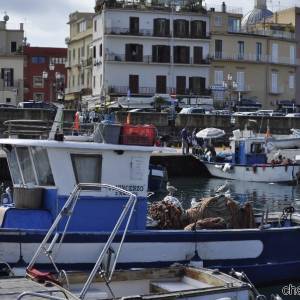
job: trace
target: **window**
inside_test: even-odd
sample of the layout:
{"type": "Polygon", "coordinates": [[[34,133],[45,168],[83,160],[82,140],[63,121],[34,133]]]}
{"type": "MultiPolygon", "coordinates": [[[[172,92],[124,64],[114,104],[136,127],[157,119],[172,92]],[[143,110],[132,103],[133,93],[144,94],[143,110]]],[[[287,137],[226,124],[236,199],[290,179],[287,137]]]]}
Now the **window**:
{"type": "Polygon", "coordinates": [[[154,36],[159,36],[163,37],[170,36],[170,21],[169,19],[157,18],[158,19],[154,19],[154,26],[153,24],[154,30],[154,36]]]}
{"type": "Polygon", "coordinates": [[[175,46],[174,49],[174,63],[182,63],[189,64],[190,62],[190,47],[182,46],[175,46]]]}
{"type": "Polygon", "coordinates": [[[256,44],[256,59],[257,61],[261,61],[262,55],[262,43],[258,42],[256,44]]]}
{"type": "Polygon", "coordinates": [[[215,15],[214,18],[214,25],[217,27],[221,27],[222,25],[222,16],[218,15],[215,15]]]}
{"type": "Polygon", "coordinates": [[[29,184],[36,185],[37,183],[35,179],[35,176],[33,167],[29,151],[30,150],[26,147],[18,147],[17,149],[16,147],[20,166],[21,167],[21,171],[23,175],[24,180],[24,184],[29,184]]]}
{"type": "Polygon", "coordinates": [[[272,62],[274,63],[278,63],[278,44],[274,43],[272,45],[272,62]]]}
{"type": "Polygon", "coordinates": [[[96,88],[96,78],[97,77],[93,76],[93,88],[96,88]]]}
{"type": "Polygon", "coordinates": [[[33,76],[33,87],[36,88],[42,88],[44,87],[44,83],[43,78],[42,76],[33,76]]]}
{"type": "Polygon", "coordinates": [[[291,45],[290,48],[290,64],[294,64],[297,62],[295,61],[296,55],[296,50],[294,45],[291,45]]]}
{"type": "Polygon", "coordinates": [[[14,69],[7,68],[3,68],[2,70],[1,68],[1,78],[3,81],[5,87],[13,87],[14,85],[14,69]]]}
{"type": "Polygon", "coordinates": [[[237,90],[241,92],[245,91],[245,73],[241,71],[240,71],[238,72],[237,73],[237,90]]]}
{"type": "Polygon", "coordinates": [[[95,60],[96,56],[96,46],[93,46],[93,57],[95,60]]]}
{"type": "Polygon", "coordinates": [[[290,89],[294,89],[295,87],[295,75],[294,74],[290,74],[289,77],[289,87],[290,89]]]}
{"type": "Polygon", "coordinates": [[[12,178],[13,183],[16,184],[21,184],[23,183],[20,171],[18,164],[16,153],[16,151],[17,150],[13,149],[10,151],[4,151],[6,152],[9,168],[12,178]]]}
{"type": "Polygon", "coordinates": [[[32,59],[32,63],[35,64],[45,64],[46,62],[46,58],[42,56],[33,56],[32,59]]]}
{"type": "Polygon", "coordinates": [[[238,58],[239,60],[243,60],[244,58],[245,46],[244,41],[239,41],[238,44],[238,58]]]}
{"type": "Polygon", "coordinates": [[[94,20],[94,32],[97,32],[97,20],[94,20]]]}
{"type": "Polygon", "coordinates": [[[6,103],[11,103],[11,98],[6,98],[6,103]]]}
{"type": "Polygon", "coordinates": [[[194,64],[200,64],[204,63],[203,58],[203,47],[194,47],[194,64]]]}
{"type": "Polygon", "coordinates": [[[81,84],[83,87],[84,83],[84,78],[85,80],[84,72],[82,72],[81,75],[81,84]]]}
{"type": "Polygon", "coordinates": [[[277,72],[273,72],[271,76],[271,92],[274,93],[278,93],[278,74],[277,72]]]}
{"type": "Polygon", "coordinates": [[[222,40],[215,40],[215,58],[218,59],[222,59],[222,40]]]}
{"type": "Polygon", "coordinates": [[[240,32],[240,26],[241,22],[240,19],[229,17],[228,20],[228,31],[231,32],[240,32]]]}
{"type": "Polygon", "coordinates": [[[103,54],[103,47],[101,43],[100,45],[99,50],[99,54],[101,58],[103,54]]]}
{"type": "Polygon", "coordinates": [[[194,38],[206,38],[206,22],[204,21],[191,21],[191,37],[194,38]]]}
{"type": "Polygon", "coordinates": [[[32,152],[32,155],[39,183],[39,185],[44,186],[52,186],[54,185],[54,181],[51,169],[47,152],[47,150],[41,147],[33,147],[31,148],[32,152]]]}
{"type": "Polygon", "coordinates": [[[74,47],[73,52],[73,61],[75,61],[76,55],[76,49],[74,47]]]}
{"type": "Polygon", "coordinates": [[[224,77],[224,75],[223,70],[215,70],[214,75],[214,84],[217,85],[223,85],[224,77]]]}
{"type": "Polygon", "coordinates": [[[126,61],[132,61],[139,62],[143,61],[143,45],[135,44],[126,44],[125,47],[125,57],[126,61]]]}
{"type": "Polygon", "coordinates": [[[86,30],[86,21],[83,21],[78,24],[79,27],[77,28],[80,30],[78,30],[81,34],[81,32],[85,32],[86,30]]]}
{"type": "Polygon", "coordinates": [[[170,46],[160,45],[153,45],[152,48],[152,62],[165,63],[170,63],[170,46]]]}
{"type": "Polygon", "coordinates": [[[13,53],[17,52],[17,42],[13,41],[11,43],[11,53],[13,53]]]}
{"type": "Polygon", "coordinates": [[[186,77],[184,76],[176,76],[176,94],[181,95],[185,95],[186,93],[186,77]]]}
{"type": "Polygon", "coordinates": [[[161,94],[166,94],[167,92],[167,77],[164,75],[160,75],[156,76],[156,93],[161,94]]]}
{"type": "Polygon", "coordinates": [[[81,56],[82,58],[85,57],[85,48],[83,45],[81,48],[81,56]]]}
{"type": "Polygon", "coordinates": [[[75,154],[71,154],[71,156],[73,167],[75,178],[77,183],[101,183],[102,161],[102,156],[100,155],[87,155],[75,154]]]}
{"type": "Polygon", "coordinates": [[[174,30],[174,37],[184,38],[189,36],[189,22],[187,20],[179,19],[178,20],[174,20],[173,24],[174,30]]]}
{"type": "Polygon", "coordinates": [[[130,17],[129,26],[130,35],[131,34],[139,34],[139,17],[130,17]]]}
{"type": "Polygon", "coordinates": [[[76,86],[75,85],[75,77],[76,76],[72,75],[72,87],[76,86]]]}
{"type": "Polygon", "coordinates": [[[206,79],[203,77],[190,77],[189,80],[189,86],[190,94],[197,95],[201,95],[202,93],[205,89],[206,83],[206,79]]]}
{"type": "Polygon", "coordinates": [[[33,100],[36,101],[44,101],[44,93],[33,93],[33,100]]]}
{"type": "Polygon", "coordinates": [[[139,92],[139,76],[137,75],[129,75],[129,89],[130,93],[134,94],[138,94],[139,92]]]}

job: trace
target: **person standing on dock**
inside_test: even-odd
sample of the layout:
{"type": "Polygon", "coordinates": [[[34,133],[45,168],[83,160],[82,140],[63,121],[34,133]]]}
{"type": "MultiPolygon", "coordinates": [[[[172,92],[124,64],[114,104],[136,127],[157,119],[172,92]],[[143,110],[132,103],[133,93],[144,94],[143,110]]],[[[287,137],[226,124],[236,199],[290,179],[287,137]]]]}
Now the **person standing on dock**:
{"type": "Polygon", "coordinates": [[[189,135],[186,127],[184,127],[181,131],[182,148],[182,154],[185,155],[189,153],[189,135]]]}

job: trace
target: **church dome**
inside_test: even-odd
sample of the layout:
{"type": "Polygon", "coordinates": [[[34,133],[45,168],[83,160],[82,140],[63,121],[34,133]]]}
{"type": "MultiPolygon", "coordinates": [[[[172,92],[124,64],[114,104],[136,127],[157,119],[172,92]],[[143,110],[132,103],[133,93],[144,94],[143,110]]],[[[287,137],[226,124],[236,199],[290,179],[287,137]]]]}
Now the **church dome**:
{"type": "Polygon", "coordinates": [[[257,24],[262,22],[268,18],[272,17],[273,15],[272,11],[268,10],[266,3],[266,0],[256,0],[255,8],[244,16],[242,20],[242,26],[243,28],[247,28],[249,26],[257,24]]]}

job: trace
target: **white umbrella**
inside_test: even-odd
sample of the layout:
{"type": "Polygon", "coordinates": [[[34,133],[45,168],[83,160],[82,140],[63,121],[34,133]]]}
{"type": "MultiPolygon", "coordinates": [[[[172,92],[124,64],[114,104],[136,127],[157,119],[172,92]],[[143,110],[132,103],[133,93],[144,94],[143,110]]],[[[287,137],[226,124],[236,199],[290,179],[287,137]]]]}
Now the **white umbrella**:
{"type": "Polygon", "coordinates": [[[217,128],[207,128],[198,132],[196,135],[197,138],[208,139],[214,139],[222,137],[225,135],[225,131],[217,128]]]}

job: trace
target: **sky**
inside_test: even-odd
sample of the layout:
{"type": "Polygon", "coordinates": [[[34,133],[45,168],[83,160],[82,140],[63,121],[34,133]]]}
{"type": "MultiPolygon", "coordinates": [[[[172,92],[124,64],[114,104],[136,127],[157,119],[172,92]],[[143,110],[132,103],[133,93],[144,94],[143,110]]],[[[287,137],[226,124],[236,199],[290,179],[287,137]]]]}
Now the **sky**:
{"type": "MultiPolygon", "coordinates": [[[[69,35],[67,22],[69,14],[75,11],[93,12],[95,0],[10,0],[0,0],[1,6],[0,15],[0,19],[4,16],[4,12],[6,12],[10,18],[8,24],[8,28],[18,28],[20,23],[24,23],[25,35],[27,38],[27,42],[33,46],[50,47],[66,47],[65,42],[65,38],[69,35]]],[[[300,0],[268,0],[268,5],[270,9],[275,10],[297,5],[300,6],[300,0]]],[[[254,0],[227,0],[226,3],[229,7],[242,9],[244,14],[253,7],[254,0]]],[[[224,0],[205,0],[206,4],[210,7],[212,6],[219,7],[224,0]]]]}

